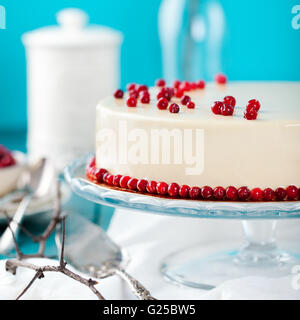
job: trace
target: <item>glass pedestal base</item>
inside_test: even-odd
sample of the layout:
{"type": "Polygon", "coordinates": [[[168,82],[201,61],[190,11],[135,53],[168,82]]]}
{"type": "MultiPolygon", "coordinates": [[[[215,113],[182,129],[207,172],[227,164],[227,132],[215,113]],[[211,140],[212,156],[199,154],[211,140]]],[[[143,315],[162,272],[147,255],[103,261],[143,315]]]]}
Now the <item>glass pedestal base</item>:
{"type": "Polygon", "coordinates": [[[300,254],[293,251],[295,244],[286,245],[284,249],[279,249],[273,237],[276,221],[248,221],[243,223],[245,234],[245,245],[238,249],[238,244],[228,243],[215,243],[207,245],[203,244],[190,247],[171,254],[163,260],[161,267],[161,271],[164,277],[173,283],[206,290],[212,289],[228,280],[251,276],[257,276],[271,278],[283,277],[291,274],[292,270],[295,265],[300,265],[300,254]]]}

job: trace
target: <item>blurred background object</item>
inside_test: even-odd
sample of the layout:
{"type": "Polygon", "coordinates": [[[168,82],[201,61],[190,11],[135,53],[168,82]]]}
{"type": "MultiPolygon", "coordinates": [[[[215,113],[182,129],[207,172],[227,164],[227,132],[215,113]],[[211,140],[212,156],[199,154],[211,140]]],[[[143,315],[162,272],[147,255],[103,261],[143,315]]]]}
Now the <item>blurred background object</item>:
{"type": "Polygon", "coordinates": [[[113,30],[104,27],[87,25],[88,17],[84,11],[77,9],[65,9],[57,13],[58,27],[46,27],[26,33],[22,38],[26,47],[27,65],[27,77],[28,97],[27,101],[28,117],[28,136],[27,143],[29,158],[34,159],[45,157],[51,159],[58,169],[62,170],[69,163],[76,158],[94,150],[96,105],[98,101],[111,93],[119,84],[119,70],[121,34],[113,30]]]}

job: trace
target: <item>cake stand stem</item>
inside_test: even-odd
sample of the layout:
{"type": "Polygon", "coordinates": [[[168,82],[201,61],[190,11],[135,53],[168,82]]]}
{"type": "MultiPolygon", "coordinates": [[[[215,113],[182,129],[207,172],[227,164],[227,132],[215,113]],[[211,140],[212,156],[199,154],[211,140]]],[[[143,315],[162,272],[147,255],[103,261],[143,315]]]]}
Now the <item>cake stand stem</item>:
{"type": "Polygon", "coordinates": [[[161,266],[161,270],[164,276],[170,281],[179,284],[202,289],[210,289],[222,283],[227,280],[251,276],[255,276],[273,278],[286,276],[290,274],[293,266],[300,265],[299,255],[295,254],[289,249],[285,251],[278,247],[275,238],[276,220],[258,219],[256,220],[242,221],[244,233],[244,245],[238,249],[230,244],[225,242],[195,245],[173,253],[164,259],[161,266]]]}
{"type": "Polygon", "coordinates": [[[277,221],[271,220],[255,220],[251,221],[243,221],[242,223],[244,232],[245,244],[241,249],[235,260],[236,263],[245,264],[249,266],[254,265],[260,264],[267,265],[277,264],[281,262],[284,258],[280,252],[277,245],[275,238],[275,232],[277,221]]]}

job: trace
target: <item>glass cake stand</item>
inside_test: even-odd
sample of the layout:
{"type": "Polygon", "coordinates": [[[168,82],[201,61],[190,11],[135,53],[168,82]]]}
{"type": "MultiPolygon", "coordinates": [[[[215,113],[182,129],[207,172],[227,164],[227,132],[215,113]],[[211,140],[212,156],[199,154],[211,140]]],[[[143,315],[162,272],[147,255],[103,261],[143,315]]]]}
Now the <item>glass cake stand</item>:
{"type": "Polygon", "coordinates": [[[300,243],[290,243],[284,248],[278,246],[274,234],[277,221],[283,219],[300,218],[300,201],[268,202],[243,202],[201,201],[174,199],[167,199],[153,196],[121,191],[97,185],[85,179],[85,166],[92,155],[87,155],[75,161],[65,169],[65,177],[74,192],[80,196],[96,203],[121,208],[140,210],[151,213],[185,217],[219,219],[238,219],[242,222],[244,233],[244,245],[238,249],[225,244],[197,245],[172,253],[162,261],[161,271],[166,278],[175,283],[203,289],[211,289],[226,280],[253,275],[257,276],[276,277],[284,276],[292,273],[293,267],[300,264],[300,243]]]}

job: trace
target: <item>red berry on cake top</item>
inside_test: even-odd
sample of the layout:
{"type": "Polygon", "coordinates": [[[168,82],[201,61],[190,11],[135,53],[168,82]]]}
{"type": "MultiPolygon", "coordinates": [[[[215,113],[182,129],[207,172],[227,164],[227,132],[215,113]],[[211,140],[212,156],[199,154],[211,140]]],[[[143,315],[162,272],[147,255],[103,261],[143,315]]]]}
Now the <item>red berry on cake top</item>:
{"type": "Polygon", "coordinates": [[[245,111],[244,116],[245,119],[250,120],[256,120],[258,115],[258,114],[255,108],[252,107],[249,111],[245,111]]]}
{"type": "Polygon", "coordinates": [[[196,108],[195,107],[195,103],[192,101],[191,101],[187,103],[187,108],[192,109],[196,108]]]}
{"type": "Polygon", "coordinates": [[[259,101],[255,99],[252,99],[248,101],[247,110],[247,111],[250,110],[253,106],[257,112],[259,111],[260,107],[261,106],[259,101]]]}
{"type": "Polygon", "coordinates": [[[205,82],[203,80],[199,80],[197,83],[197,88],[200,89],[204,89],[205,87],[205,82]]]}
{"type": "Polygon", "coordinates": [[[176,88],[174,91],[174,93],[175,97],[180,98],[183,96],[184,92],[183,90],[176,88]]]}
{"type": "Polygon", "coordinates": [[[235,107],[236,103],[236,99],[232,96],[225,96],[223,100],[224,104],[231,105],[229,106],[235,107]]]}
{"type": "Polygon", "coordinates": [[[139,85],[137,88],[138,93],[142,92],[143,91],[148,91],[148,87],[145,85],[139,85]]]}
{"type": "Polygon", "coordinates": [[[127,99],[126,103],[128,107],[136,107],[137,103],[137,98],[136,98],[132,96],[131,96],[127,99]]]}
{"type": "Polygon", "coordinates": [[[180,83],[179,89],[181,89],[183,91],[189,91],[191,90],[191,86],[189,82],[188,81],[184,81],[180,83]]]}
{"type": "Polygon", "coordinates": [[[176,79],[173,83],[173,87],[177,89],[177,87],[178,89],[181,83],[181,81],[177,80],[176,79]]]}
{"type": "Polygon", "coordinates": [[[185,95],[181,98],[181,104],[183,105],[187,105],[191,100],[191,98],[189,96],[185,95]]]}
{"type": "Polygon", "coordinates": [[[169,103],[167,99],[165,98],[160,98],[157,103],[157,105],[158,109],[163,110],[167,109],[169,103]]]}
{"type": "Polygon", "coordinates": [[[164,79],[157,79],[156,82],[156,86],[159,87],[163,87],[167,84],[166,83],[164,79]]]}
{"type": "Polygon", "coordinates": [[[221,74],[217,74],[215,77],[215,81],[219,84],[226,84],[227,80],[227,79],[225,75],[220,73],[221,74]]]}
{"type": "Polygon", "coordinates": [[[123,98],[124,92],[120,89],[119,89],[115,91],[114,96],[116,99],[120,99],[123,98]]]}
{"type": "Polygon", "coordinates": [[[145,91],[145,92],[142,96],[140,100],[141,103],[145,104],[149,104],[150,102],[150,97],[149,93],[145,91]]]}
{"type": "Polygon", "coordinates": [[[223,104],[222,108],[221,106],[221,115],[226,116],[232,116],[234,111],[234,107],[226,104],[223,104]]]}
{"type": "Polygon", "coordinates": [[[212,107],[211,108],[211,109],[214,114],[221,114],[221,109],[223,106],[224,105],[223,102],[219,101],[215,101],[212,107]]]}
{"type": "Polygon", "coordinates": [[[178,113],[180,110],[180,108],[178,104],[174,103],[172,103],[169,107],[169,111],[172,113],[178,113]]]}
{"type": "Polygon", "coordinates": [[[127,88],[127,91],[135,90],[136,86],[136,84],[134,83],[129,83],[126,88],[127,88]]]}

